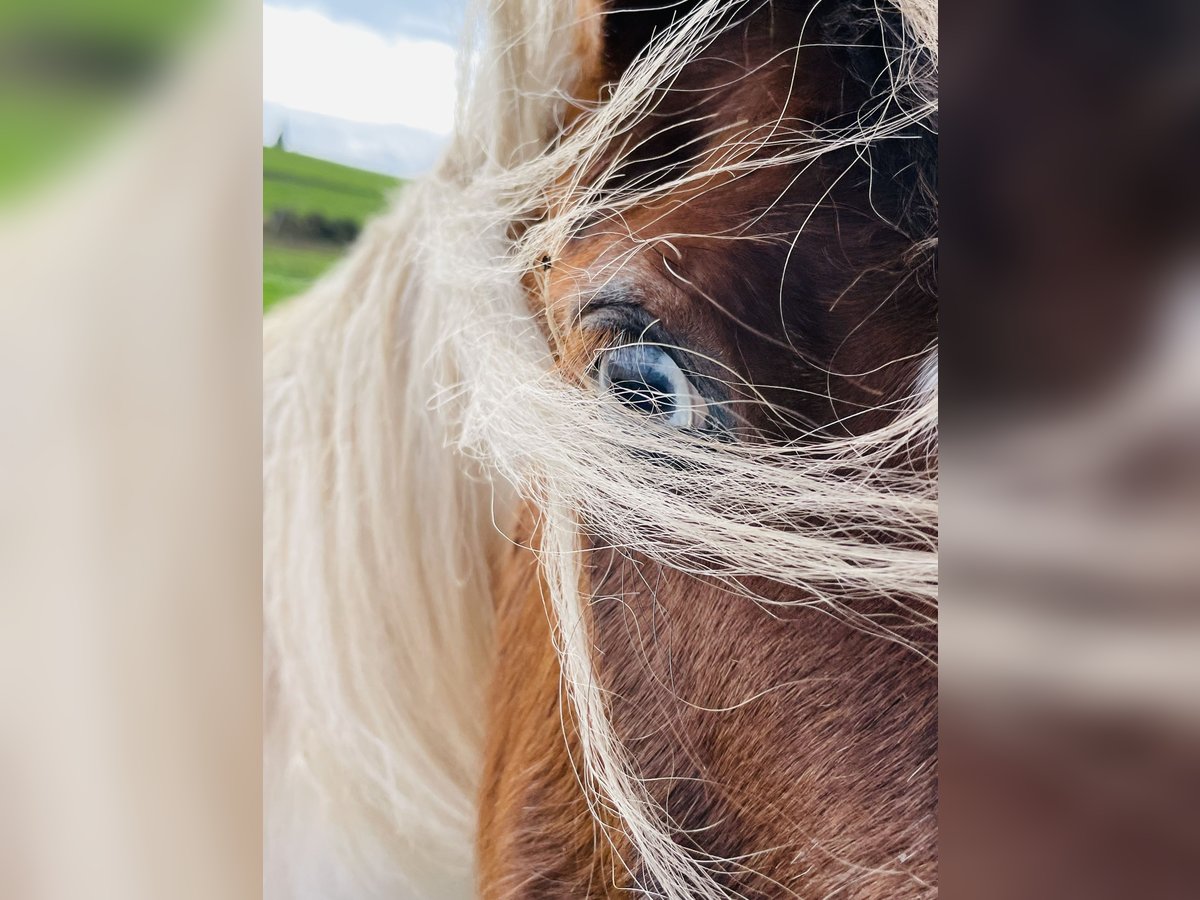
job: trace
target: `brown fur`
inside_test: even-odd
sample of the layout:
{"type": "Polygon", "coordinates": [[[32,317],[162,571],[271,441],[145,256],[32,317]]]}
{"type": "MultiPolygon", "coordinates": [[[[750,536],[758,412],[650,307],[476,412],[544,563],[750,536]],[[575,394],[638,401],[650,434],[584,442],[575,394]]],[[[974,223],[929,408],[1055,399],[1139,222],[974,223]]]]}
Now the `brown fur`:
{"type": "MultiPolygon", "coordinates": [[[[701,853],[739,862],[716,867],[720,881],[745,897],[915,897],[936,893],[936,671],[907,648],[856,631],[819,608],[761,606],[722,587],[604,547],[603,535],[595,535],[590,568],[592,594],[611,599],[592,604],[596,667],[610,695],[613,723],[654,796],[668,812],[684,843],[701,853]]],[[[887,412],[857,413],[903,396],[915,376],[914,358],[937,338],[931,269],[913,274],[912,237],[884,215],[890,198],[848,152],[838,151],[809,167],[766,168],[742,179],[714,178],[701,187],[591,225],[540,276],[532,300],[554,341],[561,370],[585,381],[595,350],[613,335],[584,325],[579,309],[596,290],[595,274],[638,238],[650,242],[602,288],[644,308],[680,345],[723,362],[744,384],[759,386],[775,410],[751,402],[751,391],[733,388],[742,439],[796,438],[812,428],[859,431],[881,424],[887,412]],[[791,235],[808,219],[794,250],[771,234],[791,235]],[[712,236],[732,233],[755,239],[731,241],[712,236]]],[[[501,566],[499,652],[480,835],[482,887],[488,898],[597,897],[622,886],[654,890],[618,843],[622,867],[590,817],[577,779],[578,755],[533,558],[519,550],[501,566]]],[[[756,134],[783,112],[794,121],[826,121],[863,99],[836,50],[805,49],[792,75],[794,48],[806,10],[776,3],[726,35],[686,71],[633,136],[648,141],[647,156],[665,153],[696,134],[679,123],[699,112],[756,134]]],[[[777,585],[754,584],[757,595],[803,603],[803,593],[777,585]]],[[[620,34],[609,28],[605,66],[622,65],[629,48],[611,46],[620,34]]],[[[523,533],[533,534],[531,509],[523,533]]]]}
{"type": "MultiPolygon", "coordinates": [[[[491,692],[490,708],[496,712],[489,727],[489,749],[480,806],[480,884],[483,898],[604,897],[613,871],[612,850],[589,810],[577,779],[582,762],[557,659],[551,640],[551,628],[535,557],[525,546],[516,545],[498,567],[498,639],[500,658],[491,692]]],[[[518,540],[537,540],[531,526],[518,540]]],[[[521,520],[532,523],[532,509],[521,520]]]]}

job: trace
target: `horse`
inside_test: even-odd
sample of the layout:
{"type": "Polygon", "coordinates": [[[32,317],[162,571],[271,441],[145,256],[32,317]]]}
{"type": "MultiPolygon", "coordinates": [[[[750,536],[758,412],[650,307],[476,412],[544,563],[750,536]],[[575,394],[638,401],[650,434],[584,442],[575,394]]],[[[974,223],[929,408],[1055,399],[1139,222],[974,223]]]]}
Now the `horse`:
{"type": "Polygon", "coordinates": [[[268,897],[559,898],[924,897],[937,895],[937,6],[932,0],[578,0],[489,0],[468,27],[455,134],[436,170],[405,187],[337,270],[264,321],[264,879],[268,897]]]}

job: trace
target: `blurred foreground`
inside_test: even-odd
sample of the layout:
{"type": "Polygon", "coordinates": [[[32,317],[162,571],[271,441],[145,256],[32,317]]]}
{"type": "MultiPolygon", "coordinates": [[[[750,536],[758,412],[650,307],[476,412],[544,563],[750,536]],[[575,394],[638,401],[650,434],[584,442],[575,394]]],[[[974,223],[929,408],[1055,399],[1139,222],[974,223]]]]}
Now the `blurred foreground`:
{"type": "MultiPolygon", "coordinates": [[[[1194,2],[1074,7],[989,1],[946,10],[944,47],[943,386],[942,851],[944,881],[951,898],[1193,898],[1200,869],[1200,525],[1200,9],[1194,2]]],[[[3,95],[0,225],[0,897],[246,897],[258,895],[260,671],[259,379],[262,218],[258,6],[249,2],[195,17],[181,7],[162,21],[181,26],[130,88],[83,99],[77,140],[13,127],[12,113],[49,122],[55,104],[3,95]]],[[[56,48],[52,72],[86,62],[56,48]]],[[[25,50],[24,73],[52,58],[25,50]]]]}
{"type": "Polygon", "coordinates": [[[1200,588],[1200,177],[1200,4],[1179,2],[1131,4],[985,3],[947,6],[944,17],[941,315],[942,409],[941,834],[943,888],[955,898],[1194,898],[1200,878],[1200,588]]]}
{"type": "Polygon", "coordinates": [[[260,893],[260,473],[259,407],[261,216],[258,6],[130,0],[99,4],[60,0],[4,10],[1,47],[23,48],[18,77],[2,78],[0,206],[0,898],[249,898],[260,893]]]}

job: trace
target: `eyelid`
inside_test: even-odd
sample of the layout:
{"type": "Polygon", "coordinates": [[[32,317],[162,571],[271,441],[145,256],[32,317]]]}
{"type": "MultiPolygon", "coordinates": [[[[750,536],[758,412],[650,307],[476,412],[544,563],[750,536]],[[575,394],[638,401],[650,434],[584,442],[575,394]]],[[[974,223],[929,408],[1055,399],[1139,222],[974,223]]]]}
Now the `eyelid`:
{"type": "Polygon", "coordinates": [[[586,306],[581,310],[577,321],[581,327],[590,330],[607,330],[626,335],[637,334],[655,326],[659,320],[653,318],[640,306],[630,303],[606,304],[602,306],[586,306]]]}
{"type": "Polygon", "coordinates": [[[690,369],[681,355],[682,349],[661,324],[661,320],[653,316],[643,307],[635,303],[624,301],[598,301],[584,306],[578,323],[583,330],[607,332],[614,340],[605,342],[598,352],[623,344],[645,343],[659,346],[687,373],[690,369]]]}

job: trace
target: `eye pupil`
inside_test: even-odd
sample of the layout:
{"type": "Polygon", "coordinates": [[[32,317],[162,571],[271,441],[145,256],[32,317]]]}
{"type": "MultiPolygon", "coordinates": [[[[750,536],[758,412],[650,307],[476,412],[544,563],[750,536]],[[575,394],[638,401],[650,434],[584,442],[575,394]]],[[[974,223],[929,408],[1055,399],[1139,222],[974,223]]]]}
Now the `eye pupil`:
{"type": "Polygon", "coordinates": [[[661,348],[653,345],[638,344],[610,349],[602,358],[598,369],[600,386],[629,408],[639,413],[678,427],[685,427],[690,416],[686,398],[690,389],[686,376],[668,353],[661,348]]]}
{"type": "Polygon", "coordinates": [[[649,415],[671,415],[676,409],[676,404],[669,385],[655,384],[648,381],[626,379],[612,382],[610,390],[621,402],[642,413],[649,415]]]}

